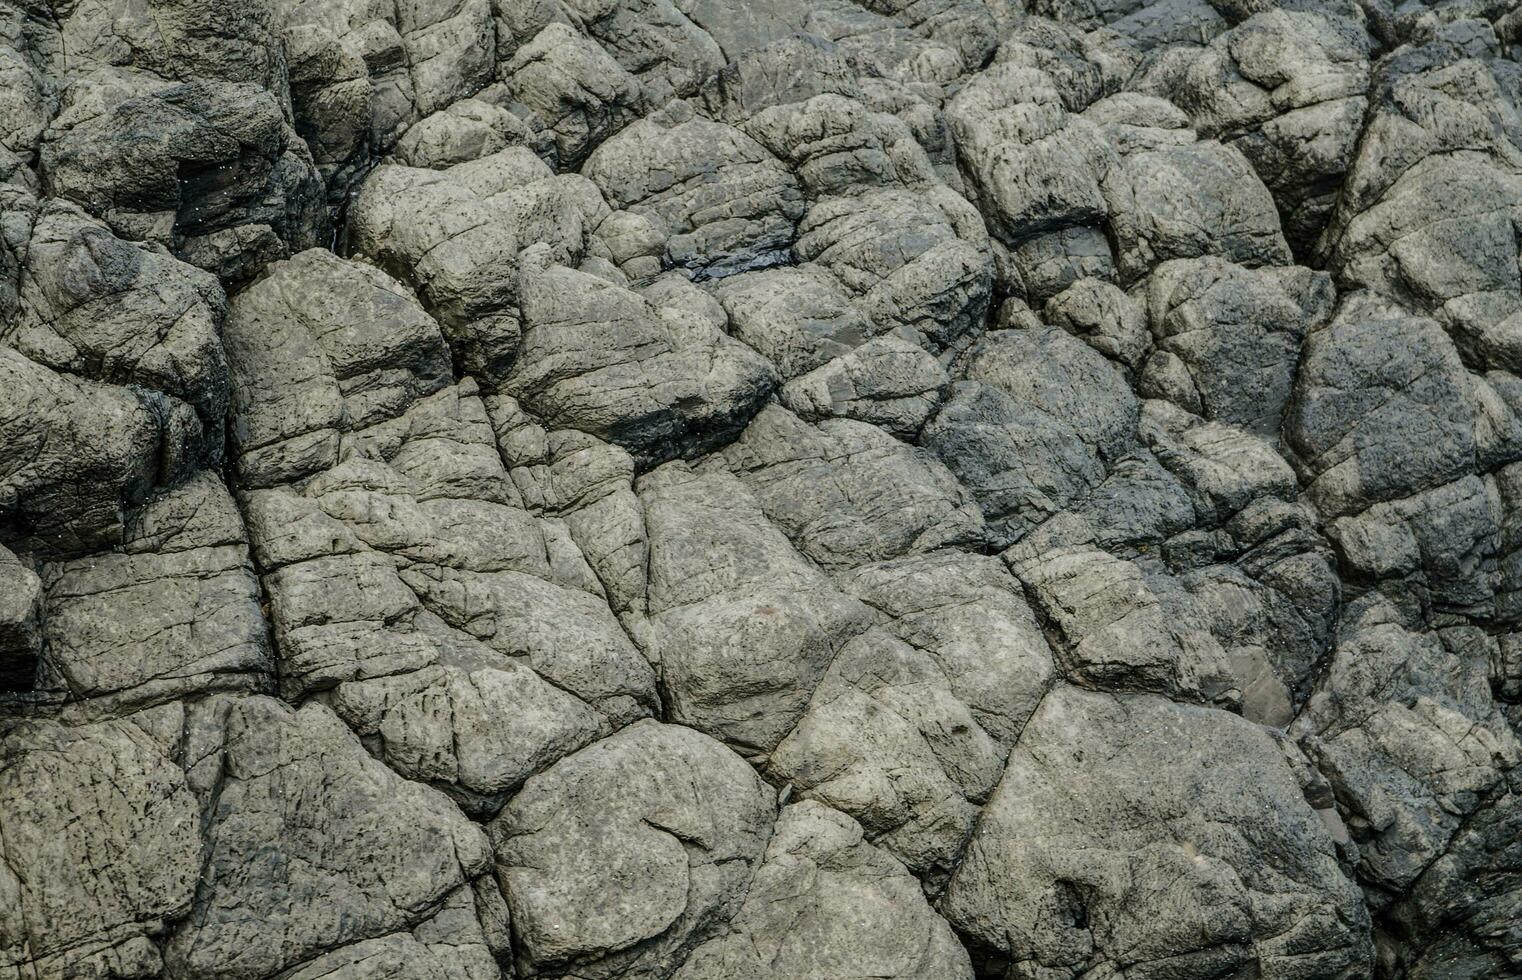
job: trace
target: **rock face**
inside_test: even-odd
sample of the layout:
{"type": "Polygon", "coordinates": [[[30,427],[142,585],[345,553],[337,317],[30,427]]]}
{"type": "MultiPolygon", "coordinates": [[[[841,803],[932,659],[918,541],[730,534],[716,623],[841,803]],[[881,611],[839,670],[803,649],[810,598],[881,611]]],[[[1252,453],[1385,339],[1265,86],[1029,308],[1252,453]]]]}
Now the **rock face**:
{"type": "Polygon", "coordinates": [[[0,980],[1469,980],[1522,977],[1522,46],[1522,8],[1502,0],[0,0],[0,980]]]}

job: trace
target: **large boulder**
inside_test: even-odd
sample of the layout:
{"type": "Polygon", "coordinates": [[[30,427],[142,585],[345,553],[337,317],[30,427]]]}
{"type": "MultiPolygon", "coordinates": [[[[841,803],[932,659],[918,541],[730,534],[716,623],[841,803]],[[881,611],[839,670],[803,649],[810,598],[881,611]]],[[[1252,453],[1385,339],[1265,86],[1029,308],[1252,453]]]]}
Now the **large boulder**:
{"type": "Polygon", "coordinates": [[[981,948],[991,968],[1012,976],[1076,977],[1106,968],[1201,979],[1245,971],[1267,978],[1370,975],[1373,956],[1361,894],[1338,863],[1332,834],[1304,796],[1294,768],[1269,733],[1224,712],[1175,704],[1155,696],[1113,696],[1061,686],[1049,693],[1028,725],[941,905],[951,922],[981,948]]]}

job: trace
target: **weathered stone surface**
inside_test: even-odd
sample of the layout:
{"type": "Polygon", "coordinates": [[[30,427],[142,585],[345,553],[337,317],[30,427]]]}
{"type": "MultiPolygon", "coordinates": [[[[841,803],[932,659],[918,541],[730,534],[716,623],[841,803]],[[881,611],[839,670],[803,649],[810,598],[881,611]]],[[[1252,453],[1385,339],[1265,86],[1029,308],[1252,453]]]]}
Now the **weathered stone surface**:
{"type": "Polygon", "coordinates": [[[7,549],[0,548],[0,594],[4,597],[0,607],[0,691],[24,691],[34,687],[42,642],[40,623],[43,593],[41,582],[34,570],[7,549]]]}
{"type": "Polygon", "coordinates": [[[955,980],[973,976],[966,954],[947,925],[925,903],[915,880],[895,861],[863,840],[862,830],[854,821],[817,803],[807,802],[784,808],[743,907],[731,923],[728,935],[698,947],[676,975],[679,980],[715,978],[828,978],[861,970],[874,977],[955,980]],[[836,924],[849,917],[853,929],[843,933],[836,924]]]}
{"type": "MultiPolygon", "coordinates": [[[[268,976],[339,946],[420,926],[426,920],[448,915],[448,897],[487,870],[491,857],[487,837],[439,793],[404,780],[371,757],[331,711],[317,704],[295,711],[270,699],[258,698],[228,703],[220,720],[223,743],[219,777],[206,818],[206,847],[192,913],[167,944],[166,959],[172,973],[268,976]]],[[[467,975],[489,976],[480,968],[467,975]]]]}
{"type": "Polygon", "coordinates": [[[992,332],[969,352],[947,397],[924,431],[923,440],[978,499],[996,544],[1008,544],[1058,510],[1089,492],[1103,481],[1108,463],[1119,458],[1135,439],[1137,401],[1119,370],[1099,353],[1060,329],[1040,327],[992,332]]]}
{"type": "Polygon", "coordinates": [[[644,463],[657,463],[676,456],[689,456],[729,440],[755,412],[775,384],[775,376],[765,359],[722,333],[723,313],[716,306],[654,305],[646,297],[592,275],[552,264],[548,248],[539,245],[523,254],[519,290],[525,330],[517,362],[502,389],[556,428],[577,429],[626,447],[644,463]]]}
{"type": "Polygon", "coordinates": [[[975,546],[982,542],[983,515],[948,470],[927,452],[901,443],[868,424],[843,420],[811,426],[780,408],[767,408],[723,454],[730,467],[756,493],[767,516],[795,541],[802,552],[826,570],[951,546],[975,546]]]}
{"type": "Polygon", "coordinates": [[[1522,166],[1522,9],[1496,0],[0,0],[0,980],[637,980],[1468,980],[1522,976],[1522,166]]]}
{"type": "Polygon", "coordinates": [[[713,935],[738,912],[771,835],[776,806],[771,792],[745,763],[714,740],[689,730],[645,720],[565,760],[533,779],[492,825],[498,877],[512,909],[516,951],[525,975],[658,976],[668,975],[691,947],[713,935]]]}
{"type": "Polygon", "coordinates": [[[697,116],[689,103],[678,101],[640,120],[600,146],[582,168],[614,209],[628,210],[659,222],[667,236],[664,261],[701,277],[718,277],[781,263],[792,243],[804,203],[795,177],[774,156],[753,139],[733,127],[697,116]]]}
{"type": "Polygon", "coordinates": [[[1114,696],[1062,686],[1048,695],[1027,727],[941,906],[954,924],[986,949],[991,961],[1008,965],[1009,975],[1077,976],[1106,966],[1199,978],[1246,969],[1270,977],[1361,975],[1373,965],[1365,914],[1357,888],[1337,863],[1332,837],[1307,800],[1275,740],[1252,724],[1218,711],[1176,705],[1155,696],[1114,696]]]}
{"type": "Polygon", "coordinates": [[[153,722],[130,719],[76,727],[45,721],[12,724],[0,733],[0,818],[5,860],[0,863],[0,967],[17,976],[155,976],[164,968],[158,947],[151,937],[161,933],[165,922],[186,914],[196,893],[201,861],[197,803],[169,749],[154,737],[153,722]]]}
{"type": "Polygon", "coordinates": [[[108,698],[116,704],[146,703],[215,689],[259,689],[268,686],[272,663],[257,579],[250,559],[243,522],[227,489],[211,474],[203,474],[151,501],[135,514],[122,541],[122,553],[106,552],[44,566],[44,671],[60,680],[72,699],[108,698]]]}

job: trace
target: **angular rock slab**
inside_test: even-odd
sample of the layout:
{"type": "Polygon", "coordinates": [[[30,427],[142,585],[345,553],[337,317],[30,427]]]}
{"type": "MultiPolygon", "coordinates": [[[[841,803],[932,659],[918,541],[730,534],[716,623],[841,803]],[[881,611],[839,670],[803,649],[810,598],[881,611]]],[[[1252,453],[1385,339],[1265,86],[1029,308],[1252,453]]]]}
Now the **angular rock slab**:
{"type": "Polygon", "coordinates": [[[775,795],[740,758],[714,740],[692,730],[645,720],[566,758],[529,782],[492,823],[498,879],[510,905],[520,975],[567,977],[662,977],[670,975],[691,947],[713,936],[740,910],[754,870],[763,858],[776,813],[775,795]]]}
{"type": "Polygon", "coordinates": [[[1109,969],[1130,975],[1202,978],[1247,973],[1267,978],[1367,976],[1372,968],[1367,915],[1358,889],[1338,864],[1331,835],[1304,797],[1293,771],[1270,734],[1246,721],[1213,709],[1186,707],[1155,696],[1112,696],[1059,686],[1046,698],[1028,725],[940,906],[950,921],[1012,977],[1074,978],[1109,969]]]}
{"type": "Polygon", "coordinates": [[[972,980],[971,966],[966,953],[947,924],[926,903],[917,883],[893,858],[864,841],[861,828],[849,818],[818,803],[806,802],[784,808],[745,902],[726,935],[695,949],[674,980],[824,980],[852,975],[901,980],[972,980]]]}
{"type": "MultiPolygon", "coordinates": [[[[402,779],[370,755],[330,709],[313,704],[296,711],[273,699],[253,698],[228,703],[216,723],[221,735],[221,767],[206,817],[206,843],[194,908],[165,947],[171,975],[270,976],[343,945],[415,928],[447,911],[450,897],[488,869],[490,852],[486,835],[439,792],[402,779]]],[[[473,917],[480,955],[488,955],[473,917]]]]}
{"type": "MultiPolygon", "coordinates": [[[[143,977],[160,975],[163,965],[154,936],[190,909],[202,863],[198,805],[174,756],[172,739],[155,737],[164,718],[136,718],[75,727],[50,721],[15,723],[0,732],[0,960],[0,972],[17,977],[143,977]]],[[[177,735],[179,718],[167,719],[177,735]]]]}

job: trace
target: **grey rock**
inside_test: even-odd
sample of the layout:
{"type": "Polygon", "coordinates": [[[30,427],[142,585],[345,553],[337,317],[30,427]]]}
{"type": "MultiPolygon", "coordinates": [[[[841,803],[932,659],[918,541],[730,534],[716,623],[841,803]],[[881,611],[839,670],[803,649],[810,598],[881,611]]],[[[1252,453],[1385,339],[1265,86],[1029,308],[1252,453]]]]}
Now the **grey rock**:
{"type": "MultiPolygon", "coordinates": [[[[313,30],[342,52],[342,63],[353,65],[356,58],[364,64],[363,76],[351,68],[346,74],[365,78],[367,92],[339,86],[350,79],[336,73],[327,77],[328,85],[309,86],[308,106],[317,102],[317,112],[306,110],[310,118],[342,120],[340,128],[350,131],[359,120],[344,110],[330,117],[328,103],[341,100],[348,106],[366,105],[362,153],[388,150],[411,125],[482,89],[491,79],[496,69],[496,27],[491,0],[450,0],[441,6],[372,4],[363,0],[279,0],[275,5],[283,29],[291,35],[313,30]]],[[[303,94],[293,84],[293,96],[303,94]]]]}
{"type": "Polygon", "coordinates": [[[321,180],[307,147],[285,119],[279,99],[271,92],[253,83],[201,80],[170,84],[149,76],[113,69],[75,81],[44,139],[40,166],[50,193],[75,201],[128,239],[151,240],[190,255],[201,240],[239,228],[267,226],[283,253],[298,251],[328,241],[330,234],[321,180]]]}
{"type": "Polygon", "coordinates": [[[512,910],[515,948],[521,973],[527,976],[667,976],[692,947],[710,938],[739,912],[754,872],[766,852],[776,808],[773,795],[741,759],[710,738],[690,730],[646,720],[566,759],[531,781],[492,824],[497,876],[512,910]]]}
{"type": "Polygon", "coordinates": [[[680,980],[790,978],[830,978],[849,970],[865,970],[875,977],[950,980],[972,977],[967,955],[946,923],[925,902],[917,883],[897,862],[864,840],[862,829],[854,821],[818,803],[806,802],[784,808],[745,901],[725,936],[698,947],[675,976],[680,980]],[[850,933],[843,936],[835,924],[848,917],[855,923],[850,933]]]}
{"type": "Polygon", "coordinates": [[[242,520],[227,489],[213,476],[203,473],[182,487],[167,491],[134,513],[118,552],[108,552],[45,565],[42,572],[46,595],[43,637],[47,645],[42,668],[47,679],[58,678],[71,699],[105,699],[117,710],[213,690],[256,690],[268,687],[273,664],[260,604],[259,586],[248,551],[242,520]]]}
{"type": "MultiPolygon", "coordinates": [[[[1187,388],[1175,395],[1169,382],[1158,384],[1179,404],[1209,419],[1242,426],[1270,438],[1278,431],[1299,363],[1300,349],[1306,335],[1330,318],[1335,294],[1328,276],[1301,267],[1249,269],[1211,259],[1172,261],[1161,266],[1146,280],[1145,293],[1149,320],[1158,351],[1175,357],[1190,380],[1187,388]]],[[[1148,365],[1147,372],[1166,375],[1172,368],[1148,365]]]]}
{"type": "Polygon", "coordinates": [[[939,889],[956,863],[979,811],[1002,772],[1004,758],[1053,678],[1051,653],[1015,582],[994,559],[948,551],[862,567],[837,579],[839,584],[887,617],[880,625],[847,644],[833,662],[802,718],[767,760],[767,771],[812,799],[821,800],[857,818],[871,841],[902,860],[930,888],[939,889]]]}
{"type": "Polygon", "coordinates": [[[982,508],[994,544],[1007,544],[1104,481],[1108,463],[1119,458],[1134,441],[1138,405],[1119,370],[1095,350],[1058,328],[1042,327],[993,331],[965,355],[965,364],[942,406],[923,431],[923,441],[969,489],[982,508]]]}
{"type": "Polygon", "coordinates": [[[923,195],[891,188],[850,197],[828,197],[811,207],[799,226],[795,250],[799,258],[829,271],[880,333],[899,331],[931,351],[941,351],[977,328],[990,301],[993,268],[985,233],[966,202],[942,185],[923,195]]]}
{"type": "Polygon", "coordinates": [[[1117,558],[1096,547],[1091,534],[1077,521],[1057,519],[1017,544],[1004,556],[1060,639],[1059,659],[1071,680],[1112,690],[1155,691],[1202,703],[1232,706],[1242,697],[1226,651],[1204,626],[1205,618],[1190,595],[1165,576],[1151,575],[1138,563],[1117,558]]]}
{"type": "Polygon", "coordinates": [[[931,980],[1445,980],[1522,975],[1522,264],[1522,10],[1496,0],[0,0],[0,979],[293,980],[888,978],[931,980]]]}
{"type": "Polygon", "coordinates": [[[682,463],[670,463],[642,477],[637,484],[649,537],[648,583],[649,647],[657,664],[668,719],[699,729],[753,755],[772,751],[802,715],[814,691],[842,646],[869,627],[873,615],[865,605],[830,587],[827,579],[798,553],[739,480],[726,472],[694,472],[682,463]]]}
{"type": "Polygon", "coordinates": [[[155,735],[153,719],[132,718],[76,727],[51,721],[11,723],[0,734],[0,814],[5,826],[6,859],[0,872],[0,967],[15,975],[104,977],[160,975],[164,965],[155,936],[191,908],[201,867],[198,805],[172,752],[155,735]]]}
{"type": "Polygon", "coordinates": [[[735,128],[697,116],[688,103],[678,101],[636,122],[595,150],[582,169],[615,209],[629,210],[657,221],[669,235],[663,258],[667,265],[685,270],[700,278],[714,278],[781,263],[793,241],[796,223],[803,210],[802,194],[793,175],[766,149],[735,128]]]}
{"type": "Polygon", "coordinates": [[[1214,39],[1187,67],[1169,95],[1189,112],[1195,128],[1204,136],[1221,139],[1242,150],[1273,194],[1284,220],[1286,237],[1299,255],[1310,254],[1336,202],[1336,190],[1351,165],[1367,100],[1371,40],[1360,22],[1329,11],[1276,9],[1259,12],[1214,39]]]}
{"type": "Polygon", "coordinates": [[[1150,346],[1144,309],[1111,283],[1092,278],[1083,278],[1047,301],[1044,312],[1046,321],[1062,327],[1084,340],[1101,353],[1135,369],[1150,346]]]}
{"type": "Polygon", "coordinates": [[[464,368],[490,384],[501,380],[517,354],[521,331],[518,303],[518,253],[532,243],[546,243],[558,261],[577,263],[587,251],[589,234],[607,217],[607,206],[590,182],[575,176],[556,177],[528,148],[516,147],[439,171],[383,164],[366,182],[352,209],[348,234],[355,250],[413,287],[444,328],[457,359],[464,368]]]}
{"type": "MultiPolygon", "coordinates": [[[[450,897],[490,868],[487,836],[439,793],[400,778],[366,753],[357,739],[330,710],[313,704],[296,711],[270,699],[255,698],[226,704],[219,720],[223,739],[219,777],[205,825],[206,840],[193,911],[166,944],[165,959],[170,972],[269,976],[337,947],[414,928],[449,917],[450,897]],[[320,834],[293,832],[305,822],[321,828],[320,834]]],[[[471,931],[476,937],[476,968],[455,975],[487,978],[494,970],[473,915],[465,917],[463,934],[450,936],[451,959],[469,963],[471,931]]]]}
{"type": "Polygon", "coordinates": [[[197,428],[189,406],[179,418],[158,412],[162,404],[123,388],[73,378],[44,368],[10,348],[0,348],[0,377],[8,397],[0,403],[0,440],[8,449],[0,468],[0,537],[19,550],[55,555],[77,554],[109,546],[121,539],[125,507],[142,502],[158,481],[164,461],[175,466],[177,453],[169,427],[197,428]]]}
{"type": "Polygon", "coordinates": [[[6,548],[0,551],[0,582],[4,583],[3,591],[4,601],[0,609],[0,691],[29,691],[34,685],[42,642],[40,623],[43,593],[41,582],[35,571],[6,548]]]}
{"type": "Polygon", "coordinates": [[[226,410],[227,369],[219,335],[227,301],[214,277],[181,262],[156,247],[121,240],[77,208],[57,200],[43,206],[32,229],[18,296],[23,310],[2,341],[38,363],[63,372],[115,384],[129,384],[161,392],[191,406],[214,427],[226,410]]]}
{"type": "Polygon", "coordinates": [[[503,68],[507,96],[537,113],[553,136],[559,162],[565,168],[574,169],[607,137],[638,118],[644,97],[639,83],[599,46],[562,23],[551,24],[516,52],[503,68]]]}
{"type": "Polygon", "coordinates": [[[1348,285],[1372,288],[1442,320],[1475,364],[1515,368],[1516,325],[1519,321],[1517,246],[1507,232],[1519,203],[1518,140],[1500,120],[1517,112],[1512,69],[1498,62],[1478,59],[1454,60],[1415,57],[1413,65],[1394,61],[1376,76],[1376,96],[1346,183],[1349,192],[1341,198],[1321,245],[1327,264],[1348,285]]]}
{"type": "Polygon", "coordinates": [[[398,163],[417,168],[442,169],[492,155],[508,147],[531,144],[532,135],[527,124],[505,109],[479,99],[472,98],[460,100],[414,124],[397,144],[394,155],[398,163]]]}
{"type": "Polygon", "coordinates": [[[1102,186],[1117,163],[1113,150],[1091,123],[1066,111],[1053,78],[1041,70],[1006,61],[974,77],[948,104],[947,114],[957,140],[962,165],[997,236],[1012,246],[1036,234],[1069,226],[1097,224],[1108,212],[1102,186]]]}
{"type": "Polygon", "coordinates": [[[705,78],[725,65],[725,57],[717,41],[685,12],[699,5],[680,5],[670,0],[635,0],[627,4],[608,5],[602,0],[561,0],[566,12],[589,27],[591,35],[618,63],[639,80],[654,105],[662,105],[674,98],[690,97],[705,78]]]}
{"type": "Polygon", "coordinates": [[[557,428],[574,428],[626,447],[645,465],[700,452],[728,441],[760,406],[775,385],[775,375],[766,360],[721,332],[723,314],[716,304],[695,309],[674,303],[657,307],[644,296],[584,273],[551,264],[550,249],[537,245],[522,255],[519,291],[525,329],[518,359],[502,389],[557,428]],[[608,339],[616,331],[616,345],[608,339]]]}
{"type": "Polygon", "coordinates": [[[984,524],[981,512],[943,464],[926,451],[901,443],[869,424],[845,420],[828,421],[813,427],[780,407],[764,409],[734,444],[722,451],[726,462],[756,495],[768,517],[796,543],[802,553],[827,570],[951,546],[975,546],[982,542],[984,524]]]}
{"type": "Polygon", "coordinates": [[[902,439],[914,441],[939,403],[941,389],[949,383],[949,376],[937,360],[919,346],[890,334],[869,341],[855,350],[835,358],[782,386],[779,395],[782,404],[809,422],[841,417],[870,423],[902,439]]]}
{"type": "Polygon", "coordinates": [[[1308,802],[1273,738],[1248,722],[1208,709],[1177,705],[1155,696],[1113,696],[1060,687],[1047,696],[1022,738],[941,906],[953,924],[979,944],[1006,976],[1074,977],[1097,968],[1162,970],[1179,977],[1203,977],[1246,968],[1267,977],[1368,975],[1373,963],[1361,895],[1337,863],[1332,837],[1308,802]]]}
{"type": "Polygon", "coordinates": [[[557,559],[554,531],[529,513],[502,460],[492,422],[473,382],[454,385],[440,328],[400,286],[370,267],[310,252],[285,264],[234,302],[227,333],[234,367],[235,434],[250,447],[241,474],[255,556],[263,573],[285,696],[294,698],[337,685],[332,707],[399,772],[446,788],[472,810],[492,811],[527,776],[613,727],[650,713],[655,677],[606,604],[596,579],[557,559]],[[332,288],[320,296],[293,289],[300,273],[327,278],[332,288]],[[367,311],[367,332],[344,328],[355,309],[367,311]],[[325,607],[339,593],[346,611],[336,618],[325,607]]]}
{"type": "Polygon", "coordinates": [[[1208,140],[1195,143],[1144,150],[1126,156],[1120,203],[1111,215],[1111,228],[1117,244],[1117,264],[1124,276],[1137,277],[1165,260],[1214,256],[1248,266],[1289,264],[1291,254],[1280,227],[1280,219],[1272,197],[1242,153],[1234,147],[1208,140]]]}
{"type": "Polygon", "coordinates": [[[1329,667],[1293,728],[1307,752],[1331,781],[1350,831],[1359,848],[1359,874],[1375,888],[1398,893],[1408,887],[1444,851],[1467,817],[1508,785],[1508,775],[1522,760],[1522,746],[1492,701],[1484,663],[1447,648],[1438,636],[1417,634],[1404,629],[1393,609],[1375,602],[1352,611],[1329,667]]]}
{"type": "Polygon", "coordinates": [[[877,331],[874,324],[853,305],[842,286],[821,270],[806,265],[755,271],[729,277],[716,283],[715,294],[729,318],[729,328],[735,337],[766,356],[784,378],[796,378],[856,349],[877,331]]]}

